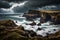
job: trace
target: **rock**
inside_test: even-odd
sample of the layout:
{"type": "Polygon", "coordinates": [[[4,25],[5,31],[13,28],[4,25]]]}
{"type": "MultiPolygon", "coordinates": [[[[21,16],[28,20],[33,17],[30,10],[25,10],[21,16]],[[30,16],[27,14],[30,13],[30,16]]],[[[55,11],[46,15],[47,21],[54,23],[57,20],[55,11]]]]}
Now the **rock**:
{"type": "Polygon", "coordinates": [[[34,31],[30,31],[30,36],[32,37],[36,36],[36,33],[34,31]]]}
{"type": "Polygon", "coordinates": [[[13,21],[9,20],[1,20],[0,23],[0,25],[9,26],[17,26],[13,21]]]}
{"type": "Polygon", "coordinates": [[[41,30],[41,28],[36,29],[39,30],[41,30]]]}
{"type": "Polygon", "coordinates": [[[30,25],[29,23],[29,25],[33,26],[37,24],[33,21],[30,25]]]}
{"type": "Polygon", "coordinates": [[[60,25],[60,15],[58,15],[54,23],[54,24],[59,25],[60,25]]]}
{"type": "Polygon", "coordinates": [[[33,18],[31,18],[27,17],[26,20],[29,21],[33,21],[33,18]]]}
{"type": "Polygon", "coordinates": [[[39,26],[41,26],[41,23],[36,24],[39,26]]]}
{"type": "Polygon", "coordinates": [[[38,10],[40,11],[36,10],[30,10],[22,16],[26,17],[27,20],[32,20],[36,18],[41,18],[41,23],[46,23],[44,22],[50,21],[54,22],[56,24],[60,24],[60,22],[58,22],[60,19],[54,20],[57,18],[55,17],[59,18],[56,16],[60,15],[60,11],[56,10],[38,10]]]}
{"type": "Polygon", "coordinates": [[[27,31],[29,30],[25,30],[27,36],[31,38],[32,37],[36,36],[36,33],[33,31],[31,30],[27,31]]]}
{"type": "Polygon", "coordinates": [[[51,16],[48,14],[44,14],[46,15],[45,18],[45,22],[50,21],[51,21],[51,16]]]}
{"type": "Polygon", "coordinates": [[[35,10],[29,10],[29,12],[28,13],[24,13],[23,17],[26,17],[27,20],[31,20],[37,18],[41,17],[40,16],[40,12],[35,10]]]}
{"type": "Polygon", "coordinates": [[[18,28],[17,26],[17,29],[22,30],[24,30],[23,26],[21,24],[18,28]]]}
{"type": "Polygon", "coordinates": [[[40,23],[45,23],[45,19],[41,18],[40,23]]]}

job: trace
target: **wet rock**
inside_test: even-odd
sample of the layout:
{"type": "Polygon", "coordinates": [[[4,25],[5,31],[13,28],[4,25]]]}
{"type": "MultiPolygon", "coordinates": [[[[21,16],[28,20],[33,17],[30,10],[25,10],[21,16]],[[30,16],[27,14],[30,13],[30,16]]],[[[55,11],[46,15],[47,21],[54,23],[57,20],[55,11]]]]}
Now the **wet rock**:
{"type": "Polygon", "coordinates": [[[56,31],[56,29],[52,29],[55,31],[56,31]]]}
{"type": "Polygon", "coordinates": [[[50,21],[51,21],[51,15],[49,14],[45,14],[45,22],[50,21]]]}
{"type": "Polygon", "coordinates": [[[36,24],[39,26],[41,26],[41,23],[36,24]]]}
{"type": "Polygon", "coordinates": [[[30,25],[29,23],[29,25],[33,26],[37,24],[33,21],[30,25]]]}
{"type": "Polygon", "coordinates": [[[40,28],[36,29],[39,30],[43,30],[40,28]]]}
{"type": "Polygon", "coordinates": [[[58,15],[54,23],[56,25],[60,25],[60,15],[58,15]]]}
{"type": "Polygon", "coordinates": [[[27,20],[31,20],[37,18],[41,17],[40,16],[40,12],[35,10],[29,10],[29,12],[28,13],[24,13],[23,17],[26,17],[27,20]]]}
{"type": "Polygon", "coordinates": [[[33,18],[31,18],[27,17],[26,20],[29,21],[33,21],[33,18]]]}
{"type": "Polygon", "coordinates": [[[40,23],[45,23],[45,19],[41,18],[40,23]]]}

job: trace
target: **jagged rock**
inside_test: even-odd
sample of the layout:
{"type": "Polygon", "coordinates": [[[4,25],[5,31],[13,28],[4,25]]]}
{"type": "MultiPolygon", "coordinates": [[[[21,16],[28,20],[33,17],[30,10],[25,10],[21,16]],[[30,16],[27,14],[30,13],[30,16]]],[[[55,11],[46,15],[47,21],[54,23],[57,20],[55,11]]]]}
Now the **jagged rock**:
{"type": "Polygon", "coordinates": [[[39,30],[41,30],[41,28],[36,29],[39,30]]]}
{"type": "Polygon", "coordinates": [[[27,31],[29,30],[25,30],[27,36],[31,38],[32,37],[36,36],[36,33],[33,31],[31,30],[27,31]]]}
{"type": "Polygon", "coordinates": [[[40,23],[45,23],[45,19],[41,18],[40,23]]]}
{"type": "Polygon", "coordinates": [[[13,21],[9,20],[1,20],[0,23],[0,25],[7,26],[17,26],[13,21]]]}
{"type": "MultiPolygon", "coordinates": [[[[54,40],[52,39],[56,40],[54,39],[59,40],[60,40],[60,31],[54,34],[51,34],[45,37],[35,35],[37,34],[31,30],[30,31],[26,30],[24,30],[22,26],[17,26],[17,28],[13,28],[9,30],[4,30],[7,29],[8,28],[4,27],[4,25],[1,26],[0,24],[0,28],[2,29],[0,32],[0,40],[41,40],[39,39],[44,40],[54,40]],[[5,28],[5,29],[4,29],[4,28],[5,28]]],[[[39,27],[38,30],[41,30],[39,27]]],[[[11,25],[7,26],[10,27],[10,26],[11,25]]],[[[55,28],[54,31],[56,31],[55,28]]]]}
{"type": "Polygon", "coordinates": [[[60,19],[59,19],[60,17],[59,18],[57,16],[60,15],[60,11],[57,10],[39,10],[38,12],[37,10],[30,10],[22,16],[26,17],[27,20],[32,20],[36,18],[41,18],[41,23],[43,23],[48,21],[51,21],[54,22],[55,24],[60,24],[60,22],[58,22],[60,19]],[[55,20],[56,18],[57,20],[55,20]],[[57,17],[57,18],[56,17],[57,17]]]}
{"type": "Polygon", "coordinates": [[[28,25],[34,26],[32,25],[36,25],[36,24],[34,21],[30,24],[28,25]]]}
{"type": "Polygon", "coordinates": [[[39,11],[33,10],[29,10],[29,12],[24,14],[23,17],[26,17],[27,20],[30,20],[40,17],[40,15],[39,11]]]}
{"type": "Polygon", "coordinates": [[[41,23],[36,24],[39,26],[41,26],[41,23]]]}
{"type": "Polygon", "coordinates": [[[33,21],[33,18],[31,18],[27,17],[26,20],[29,21],[33,21]]]}
{"type": "Polygon", "coordinates": [[[58,15],[54,23],[54,24],[59,25],[60,25],[60,15],[58,15]]]}
{"type": "Polygon", "coordinates": [[[23,26],[21,24],[18,28],[17,26],[17,29],[22,30],[24,30],[23,26]]]}

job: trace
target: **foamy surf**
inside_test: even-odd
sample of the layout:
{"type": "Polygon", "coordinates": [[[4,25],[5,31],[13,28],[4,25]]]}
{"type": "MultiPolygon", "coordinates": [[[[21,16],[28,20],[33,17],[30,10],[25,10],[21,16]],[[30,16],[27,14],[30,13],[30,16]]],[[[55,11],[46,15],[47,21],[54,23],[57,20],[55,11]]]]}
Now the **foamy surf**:
{"type": "MultiPolygon", "coordinates": [[[[59,31],[60,29],[58,25],[50,25],[51,22],[42,23],[41,26],[36,25],[32,26],[30,25],[26,25],[26,23],[29,24],[33,22],[31,21],[26,21],[26,19],[24,19],[24,20],[20,22],[21,21],[17,21],[17,23],[15,22],[18,26],[22,25],[25,30],[29,30],[30,31],[31,30],[35,32],[36,32],[36,34],[44,37],[48,35],[46,34],[53,34],[59,31]],[[39,28],[42,30],[37,30],[39,28]]],[[[35,20],[36,24],[40,23],[38,21],[40,20],[35,20]]]]}

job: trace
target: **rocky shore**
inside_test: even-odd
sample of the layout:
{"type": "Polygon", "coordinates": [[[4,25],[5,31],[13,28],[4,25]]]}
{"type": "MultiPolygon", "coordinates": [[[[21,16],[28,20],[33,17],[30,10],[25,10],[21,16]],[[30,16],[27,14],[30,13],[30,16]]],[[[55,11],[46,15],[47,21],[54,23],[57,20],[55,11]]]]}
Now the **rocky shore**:
{"type": "Polygon", "coordinates": [[[56,10],[29,10],[28,12],[23,15],[24,18],[25,16],[27,20],[29,20],[33,21],[33,19],[40,18],[42,19],[40,20],[42,24],[43,23],[49,21],[53,22],[55,25],[58,24],[60,24],[60,11],[56,10]]]}
{"type": "MultiPolygon", "coordinates": [[[[18,26],[11,20],[3,20],[1,21],[0,22],[0,40],[60,40],[60,31],[55,33],[56,34],[47,34],[47,36],[46,37],[38,36],[37,37],[36,33],[31,30],[32,31],[24,30],[25,29],[21,26],[22,25],[18,26]]],[[[42,29],[37,29],[40,30],[42,29]]]]}

